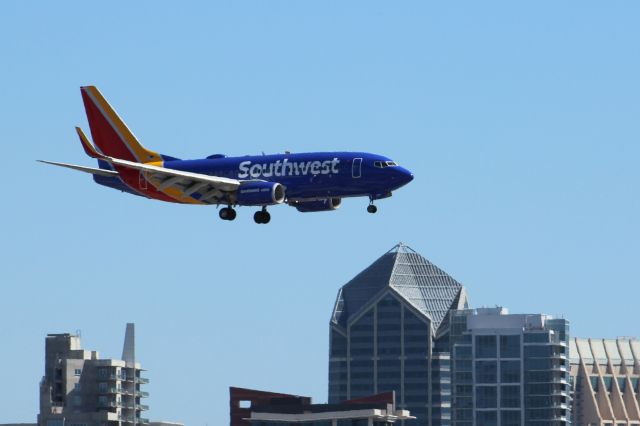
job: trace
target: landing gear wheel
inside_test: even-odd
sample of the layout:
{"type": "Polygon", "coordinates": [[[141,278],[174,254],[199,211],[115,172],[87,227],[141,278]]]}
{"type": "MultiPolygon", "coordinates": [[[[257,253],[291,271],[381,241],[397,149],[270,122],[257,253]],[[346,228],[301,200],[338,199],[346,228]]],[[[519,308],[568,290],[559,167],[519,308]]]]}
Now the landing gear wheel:
{"type": "Polygon", "coordinates": [[[375,205],[371,204],[367,206],[367,212],[373,214],[377,212],[377,207],[375,205]]]}
{"type": "Polygon", "coordinates": [[[269,213],[265,210],[257,211],[254,215],[254,221],[259,224],[266,224],[270,222],[271,217],[269,213]]]}
{"type": "Polygon", "coordinates": [[[262,222],[263,224],[267,224],[270,222],[271,218],[270,213],[267,212],[267,211],[263,211],[265,212],[262,212],[262,222]]]}
{"type": "Polygon", "coordinates": [[[236,212],[233,208],[229,207],[224,207],[226,208],[223,208],[219,211],[219,215],[222,220],[226,220],[231,221],[235,219],[236,217],[236,212]]]}

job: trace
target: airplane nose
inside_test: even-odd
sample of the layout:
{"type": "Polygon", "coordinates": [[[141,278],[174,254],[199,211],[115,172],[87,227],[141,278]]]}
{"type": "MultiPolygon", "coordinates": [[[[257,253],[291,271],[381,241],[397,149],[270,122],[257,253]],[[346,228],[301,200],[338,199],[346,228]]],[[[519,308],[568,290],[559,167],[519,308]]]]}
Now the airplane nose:
{"type": "Polygon", "coordinates": [[[402,184],[403,185],[407,184],[413,180],[414,179],[414,175],[407,169],[402,167],[397,167],[397,171],[399,176],[399,180],[402,184]]]}

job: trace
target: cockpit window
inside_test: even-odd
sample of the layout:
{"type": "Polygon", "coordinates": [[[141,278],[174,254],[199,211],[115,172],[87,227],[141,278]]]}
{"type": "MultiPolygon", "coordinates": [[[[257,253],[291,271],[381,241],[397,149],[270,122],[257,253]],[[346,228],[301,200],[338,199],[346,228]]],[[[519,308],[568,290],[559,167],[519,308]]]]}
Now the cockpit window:
{"type": "Polygon", "coordinates": [[[398,166],[396,165],[398,164],[393,161],[374,161],[373,165],[377,168],[384,168],[394,166],[398,166]]]}

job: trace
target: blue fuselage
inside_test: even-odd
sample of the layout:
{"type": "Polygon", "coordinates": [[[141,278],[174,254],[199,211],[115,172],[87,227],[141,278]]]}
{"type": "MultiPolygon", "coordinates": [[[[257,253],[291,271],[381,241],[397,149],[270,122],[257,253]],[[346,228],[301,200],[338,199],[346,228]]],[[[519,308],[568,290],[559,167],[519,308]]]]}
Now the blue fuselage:
{"type": "MultiPolygon", "coordinates": [[[[392,191],[410,182],[413,178],[412,173],[407,169],[397,165],[388,157],[364,152],[319,152],[313,153],[261,155],[257,156],[227,157],[223,155],[213,155],[204,159],[182,160],[163,155],[163,164],[165,168],[244,181],[259,180],[278,183],[284,186],[287,202],[349,197],[366,196],[373,200],[390,196],[392,191]]],[[[118,177],[107,177],[94,175],[94,180],[99,184],[137,195],[144,195],[134,187],[130,187],[118,177]]],[[[202,196],[198,192],[191,196],[197,200],[202,196]]],[[[105,163],[99,161],[100,167],[111,168],[105,163]]]]}

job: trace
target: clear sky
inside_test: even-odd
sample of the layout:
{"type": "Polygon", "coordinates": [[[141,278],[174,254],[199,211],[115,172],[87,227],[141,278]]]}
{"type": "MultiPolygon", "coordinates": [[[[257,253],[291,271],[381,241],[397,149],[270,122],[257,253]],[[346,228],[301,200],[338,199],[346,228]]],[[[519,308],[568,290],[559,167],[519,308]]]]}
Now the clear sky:
{"type": "Polygon", "coordinates": [[[329,316],[338,288],[398,242],[403,241],[467,286],[473,306],[505,305],[513,312],[544,312],[569,318],[574,336],[590,337],[640,336],[638,319],[640,244],[640,167],[640,3],[636,1],[441,2],[407,1],[30,2],[0,1],[0,124],[2,200],[0,215],[0,366],[0,422],[34,422],[38,409],[38,384],[44,369],[44,340],[46,333],[82,331],[83,345],[108,357],[120,357],[126,321],[137,324],[138,358],[148,370],[150,418],[183,421],[190,425],[216,425],[228,423],[228,387],[233,385],[308,395],[326,401],[329,316]],[[350,199],[335,213],[301,214],[286,206],[273,209],[269,226],[253,224],[251,208],[240,209],[236,222],[220,222],[215,208],[166,204],[135,197],[95,185],[88,175],[35,163],[37,158],[93,165],[80,148],[73,126],[88,128],[78,86],[96,84],[144,144],[160,152],[188,159],[219,153],[232,155],[315,150],[363,150],[387,155],[414,172],[416,180],[379,204],[378,215],[366,214],[367,200],[350,199]]]}

